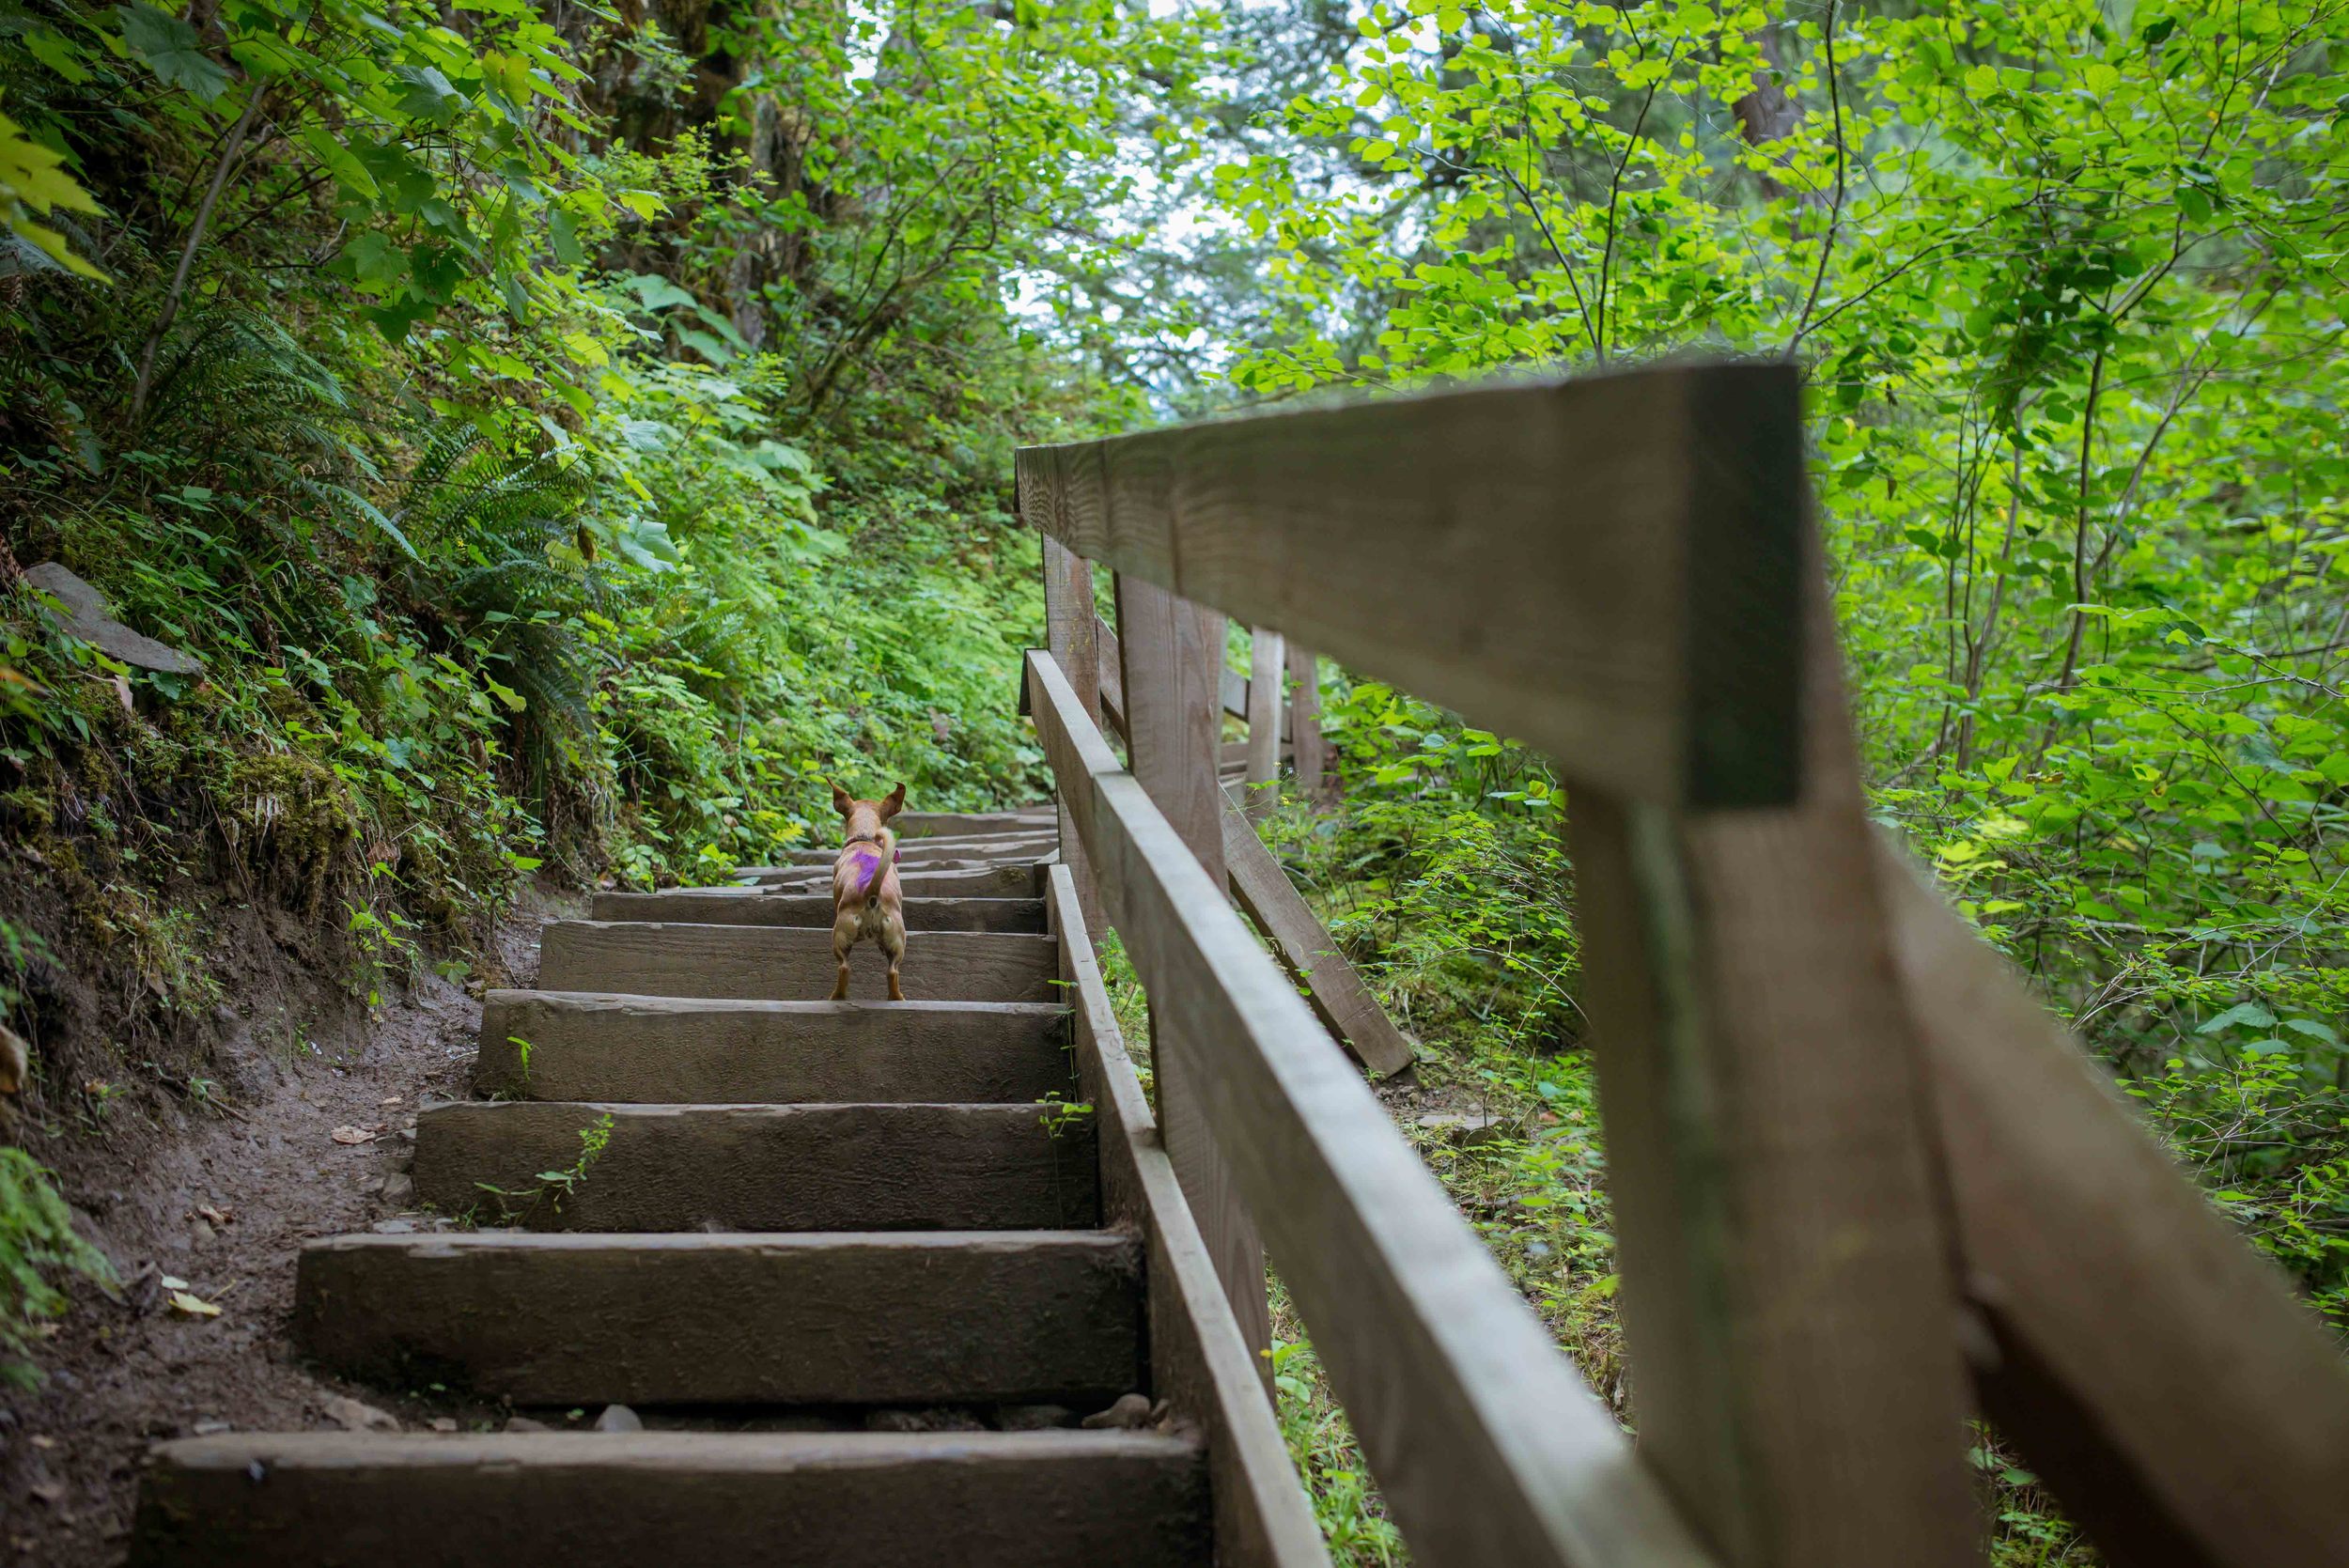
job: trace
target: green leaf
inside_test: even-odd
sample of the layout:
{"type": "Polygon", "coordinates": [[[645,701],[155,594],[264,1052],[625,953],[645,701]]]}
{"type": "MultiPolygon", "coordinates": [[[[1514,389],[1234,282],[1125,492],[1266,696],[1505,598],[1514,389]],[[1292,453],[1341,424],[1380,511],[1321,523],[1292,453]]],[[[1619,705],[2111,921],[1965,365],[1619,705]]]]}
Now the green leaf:
{"type": "Polygon", "coordinates": [[[183,89],[209,106],[230,86],[228,71],[204,53],[195,27],[148,4],[118,5],[114,11],[128,48],[167,85],[183,89]]]}
{"type": "Polygon", "coordinates": [[[2233,1027],[2246,1027],[2263,1030],[2275,1027],[2276,1020],[2272,1013],[2255,1002],[2244,1002],[2232,1007],[2199,1026],[2195,1032],[2199,1035],[2208,1035],[2233,1027]]]}

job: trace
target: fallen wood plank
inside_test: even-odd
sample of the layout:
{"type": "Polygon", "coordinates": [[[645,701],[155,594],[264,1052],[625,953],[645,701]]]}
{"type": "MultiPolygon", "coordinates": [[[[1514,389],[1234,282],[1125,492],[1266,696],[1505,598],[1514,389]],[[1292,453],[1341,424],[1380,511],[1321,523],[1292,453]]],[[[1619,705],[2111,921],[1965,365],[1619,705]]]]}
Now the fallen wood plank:
{"type": "Polygon", "coordinates": [[[1875,867],[1892,923],[1893,951],[1927,1063],[1968,1296],[1987,1333],[1977,1346],[1976,1376],[1985,1405],[2112,1562],[2252,1568],[2349,1560],[2349,1375],[2339,1348],[2268,1261],[2255,1254],[2152,1140],[2110,1079],[1896,848],[1879,842],[1875,867]]]}
{"type": "Polygon", "coordinates": [[[900,1568],[927,1563],[980,1568],[1195,1568],[1210,1558],[1206,1469],[1195,1443],[1149,1434],[1059,1431],[1030,1433],[564,1433],[428,1436],[359,1433],[237,1434],[171,1442],[155,1451],[143,1482],[129,1560],[137,1568],[253,1568],[259,1564],[333,1564],[342,1568],[579,1568],[582,1564],[673,1562],[696,1568],[900,1568]]]}
{"type": "Polygon", "coordinates": [[[1223,817],[1224,855],[1232,893],[1301,985],[1316,1016],[1374,1076],[1387,1077],[1415,1062],[1415,1047],[1390,1020],[1358,972],[1341,953],[1237,806],[1228,806],[1223,817]]]}
{"type": "Polygon", "coordinates": [[[1071,1092],[1066,1013],[1059,1005],[930,1002],[743,1001],[503,989],[487,992],[473,1080],[484,1095],[552,1100],[661,1103],[912,1101],[1026,1102],[1071,1092]]]}
{"type": "Polygon", "coordinates": [[[1797,790],[1797,525],[1803,499],[1798,371],[1787,365],[1715,364],[1646,368],[1561,382],[1460,391],[1190,427],[1074,445],[1023,448],[1017,458],[1021,514],[1078,553],[1254,626],[1268,628],[1551,754],[1571,779],[1642,801],[1726,805],[1784,802],[1797,790]]]}
{"type": "Polygon", "coordinates": [[[419,1376],[523,1405],[1067,1403],[1097,1409],[1141,1384],[1141,1261],[1133,1241],[1108,1232],[989,1232],[611,1235],[482,1232],[335,1237],[305,1246],[298,1265],[292,1329],[303,1353],[338,1374],[399,1385],[419,1376]]]}
{"type": "Polygon", "coordinates": [[[1120,768],[1051,660],[1032,655],[1027,665],[1039,735],[1094,858],[1105,902],[1145,987],[1203,1048],[1202,1091],[1238,1178],[1416,1561],[1433,1568],[1570,1564],[1574,1568],[1684,1568],[1712,1561],[1610,1416],[1586,1388],[1350,1063],[1330,1049],[1317,1021],[1149,798],[1120,768]]]}

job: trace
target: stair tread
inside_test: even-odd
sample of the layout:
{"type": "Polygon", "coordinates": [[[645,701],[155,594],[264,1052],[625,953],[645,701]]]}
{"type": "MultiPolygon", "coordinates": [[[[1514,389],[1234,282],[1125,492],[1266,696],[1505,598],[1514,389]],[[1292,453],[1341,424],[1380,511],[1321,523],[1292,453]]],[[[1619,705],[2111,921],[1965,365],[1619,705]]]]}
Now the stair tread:
{"type": "MultiPolygon", "coordinates": [[[[779,893],[764,889],[731,887],[645,893],[604,893],[591,899],[590,917],[602,922],[648,922],[780,925],[829,929],[834,908],[829,892],[779,893]]],[[[903,903],[909,932],[972,931],[1042,934],[1046,928],[1044,902],[1033,897],[943,896],[910,894],[903,903]]]]}
{"type": "Polygon", "coordinates": [[[421,1378],[526,1404],[926,1404],[1107,1399],[1141,1386],[1141,1254],[1134,1239],[1112,1231],[573,1234],[521,1231],[344,1235],[306,1245],[297,1269],[295,1332],[303,1351],[324,1366],[350,1375],[397,1382],[421,1378]]]}
{"type": "Polygon", "coordinates": [[[1203,1450],[1190,1437],[1145,1433],[1048,1431],[1035,1433],[635,1434],[568,1433],[434,1436],[356,1433],[230,1434],[163,1443],[152,1452],[130,1557],[134,1565],[333,1561],[350,1568],[434,1568],[494,1560],[514,1568],[593,1561],[684,1560],[694,1564],[879,1568],[931,1563],[989,1568],[1188,1568],[1209,1561],[1208,1491],[1203,1450]]]}
{"type": "Polygon", "coordinates": [[[474,1081],[481,1093],[532,1099],[648,1103],[867,1103],[904,1100],[963,1103],[1029,1103],[1073,1088],[1066,1009],[1055,1001],[810,1001],[642,996],[616,992],[502,989],[486,993],[474,1081]],[[530,1041],[527,1071],[519,1041],[530,1041]]]}
{"type": "Polygon", "coordinates": [[[883,1102],[817,1104],[508,1101],[428,1107],[418,1118],[413,1174],[417,1200],[449,1213],[472,1212],[534,1229],[587,1232],[926,1231],[1089,1226],[1098,1219],[1097,1151],[1091,1118],[1078,1116],[1049,1126],[1036,1103],[984,1104],[883,1102]],[[581,1153],[583,1131],[601,1125],[603,1147],[581,1181],[566,1189],[539,1184],[539,1172],[568,1169],[581,1153]]]}
{"type": "MultiPolygon", "coordinates": [[[[836,967],[829,929],[655,922],[558,921],[542,933],[540,981],[547,987],[749,1000],[819,1000],[830,995],[836,967]]],[[[1050,935],[935,930],[909,941],[901,971],[908,993],[929,1000],[1050,1001],[1057,998],[1057,943],[1050,935]]],[[[886,963],[873,943],[864,943],[851,957],[852,989],[859,998],[877,999],[884,992],[886,963]]]]}

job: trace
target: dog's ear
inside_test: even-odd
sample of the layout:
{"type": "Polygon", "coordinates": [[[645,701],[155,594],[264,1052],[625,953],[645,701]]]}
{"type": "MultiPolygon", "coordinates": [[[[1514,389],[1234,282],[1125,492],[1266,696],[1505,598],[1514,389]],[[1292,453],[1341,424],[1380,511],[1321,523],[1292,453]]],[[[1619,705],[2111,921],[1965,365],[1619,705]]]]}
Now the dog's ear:
{"type": "Polygon", "coordinates": [[[880,816],[885,822],[895,815],[902,809],[906,789],[905,784],[901,782],[896,784],[892,793],[880,802],[880,816]]]}
{"type": "Polygon", "coordinates": [[[832,801],[835,811],[846,817],[850,812],[855,802],[852,797],[836,783],[832,785],[832,801]]]}

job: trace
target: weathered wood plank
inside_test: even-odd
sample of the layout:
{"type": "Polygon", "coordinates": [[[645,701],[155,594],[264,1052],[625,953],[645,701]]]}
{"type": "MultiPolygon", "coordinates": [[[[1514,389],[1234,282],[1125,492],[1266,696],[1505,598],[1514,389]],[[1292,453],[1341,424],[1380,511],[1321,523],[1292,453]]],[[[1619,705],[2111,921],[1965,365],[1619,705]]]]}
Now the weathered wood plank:
{"type": "Polygon", "coordinates": [[[1053,826],[1056,818],[1050,806],[988,813],[901,812],[890,824],[905,839],[930,837],[969,837],[1004,834],[1017,835],[1053,826]]]}
{"type": "Polygon", "coordinates": [[[1583,1000],[1595,1048],[1641,1449],[1726,1559],[1759,1568],[1877,1568],[1888,1562],[1951,1568],[1982,1561],[1963,1429],[1968,1393],[1952,1324],[1952,1243],[1932,1178],[1920,1054],[1893,982],[1883,913],[1871,889],[1867,820],[1824,602],[1813,604],[1803,800],[1797,806],[1682,814],[1576,790],[1569,819],[1582,949],[1583,1000]]]}
{"type": "Polygon", "coordinates": [[[1097,617],[1096,633],[1100,660],[1098,722],[1121,738],[1128,735],[1123,682],[1123,656],[1115,633],[1107,621],[1097,617]]]}
{"type": "Polygon", "coordinates": [[[1725,364],[1649,368],[1563,382],[1459,392],[1152,432],[1069,448],[1027,448],[1018,459],[1023,493],[1052,491],[1046,525],[1076,552],[1254,625],[1263,625],[1551,753],[1573,779],[1639,800],[1726,804],[1783,802],[1797,789],[1797,530],[1802,487],[1797,372],[1789,365],[1725,364]]]}
{"type": "MultiPolygon", "coordinates": [[[[1129,747],[1136,776],[1217,883],[1223,879],[1221,819],[1223,805],[1213,764],[1220,723],[1214,706],[1214,684],[1222,662],[1224,617],[1182,601],[1149,582],[1119,577],[1115,582],[1129,747]]],[[[1150,1016],[1159,1118],[1176,1173],[1222,1280],[1244,1339],[1259,1352],[1269,1348],[1270,1330],[1261,1241],[1235,1186],[1195,1081],[1202,1069],[1200,1050],[1176,1020],[1164,1021],[1153,996],[1150,1016]]]]}
{"type": "Polygon", "coordinates": [[[988,1568],[1194,1568],[1209,1560],[1207,1477],[1194,1443],[1151,1434],[1058,1432],[1026,1433],[567,1433],[426,1436],[366,1433],[240,1434],[176,1441],[158,1450],[145,1479],[130,1557],[136,1568],[251,1568],[257,1564],[334,1564],[342,1568],[573,1568],[582,1563],[680,1563],[695,1568],[901,1568],[926,1563],[988,1568]]]}
{"type": "MultiPolygon", "coordinates": [[[[1057,846],[1056,826],[1049,823],[1018,834],[985,835],[960,838],[930,838],[902,842],[897,847],[899,866],[909,868],[972,860],[1035,860],[1050,853],[1057,846]]],[[[793,851],[787,865],[793,871],[817,865],[828,870],[837,860],[842,846],[835,844],[807,846],[793,851]]],[[[747,867],[752,876],[783,867],[747,867]]]]}
{"type": "Polygon", "coordinates": [[[478,1213],[483,1223],[583,1232],[1017,1230],[1081,1228],[1098,1225],[1094,1123],[1084,1116],[1045,1117],[1036,1104],[632,1104],[520,1101],[434,1106],[419,1114],[412,1171],[417,1199],[447,1214],[478,1213]],[[543,1187],[540,1172],[569,1170],[582,1155],[582,1130],[601,1127],[605,1143],[583,1178],[567,1189],[543,1187]]]}
{"type": "Polygon", "coordinates": [[[1096,1108],[1105,1217],[1145,1237],[1151,1387],[1206,1429],[1215,1514],[1216,1561],[1227,1568],[1325,1568],[1329,1560],[1322,1536],[1262,1389],[1259,1363],[1231,1315],[1213,1262],[1183,1196],[1119,1030],[1066,870],[1054,867],[1047,882],[1074,1027],[1075,1054],[1083,1099],[1096,1108]]]}
{"type": "Polygon", "coordinates": [[[1242,812],[1234,806],[1223,817],[1225,861],[1233,896],[1272,944],[1277,955],[1307,991],[1307,1000],[1321,1021],[1375,1076],[1386,1077],[1413,1063],[1416,1048],[1389,1019],[1367,986],[1288,879],[1281,864],[1263,845],[1242,812]]]}
{"type": "Polygon", "coordinates": [[[1287,642],[1286,651],[1290,687],[1288,733],[1293,750],[1295,776],[1299,792],[1306,800],[1319,806],[1328,803],[1328,746],[1320,726],[1318,691],[1318,655],[1291,637],[1287,642]]]}
{"type": "MultiPolygon", "coordinates": [[[[830,928],[834,908],[829,893],[779,893],[740,888],[648,893],[597,893],[590,901],[590,918],[599,921],[784,925],[830,928]]],[[[1043,905],[1034,898],[936,896],[909,896],[902,908],[909,931],[974,931],[1042,933],[1043,905]]]]}
{"type": "Polygon", "coordinates": [[[609,1235],[486,1232],[337,1237],[304,1247],[297,1271],[293,1333],[303,1353],[340,1374],[400,1383],[419,1374],[521,1404],[913,1404],[1096,1401],[1097,1405],[1137,1387],[1142,1375],[1140,1257],[1134,1242],[1109,1232],[994,1232],[609,1235]]]}
{"type": "Polygon", "coordinates": [[[1252,629],[1252,670],[1247,699],[1246,780],[1248,814],[1252,817],[1268,816],[1278,808],[1283,710],[1283,644],[1281,633],[1260,628],[1252,629]]]}
{"type": "Polygon", "coordinates": [[[499,988],[486,993],[473,1083],[479,1094],[533,1099],[656,1103],[854,1102],[872,1101],[1027,1102],[1071,1091],[1065,1014],[1059,1005],[959,1002],[745,1001],[499,988]]]}
{"type": "MultiPolygon", "coordinates": [[[[829,996],[836,973],[830,928],[558,921],[543,928],[539,982],[545,989],[737,1000],[819,1000],[829,996]]],[[[902,966],[904,987],[913,1001],[1053,1001],[1056,960],[1049,936],[941,930],[908,940],[902,966]]],[[[886,961],[872,943],[864,943],[851,955],[852,993],[858,1000],[879,1000],[886,994],[886,961]]]]}
{"type": "Polygon", "coordinates": [[[1242,1182],[1416,1561],[1438,1568],[1498,1564],[1619,1568],[1712,1561],[1610,1415],[1589,1392],[1352,1066],[1330,1048],[1313,1015],[1139,784],[1122,771],[1050,660],[1030,657],[1031,700],[1046,749],[1091,849],[1106,904],[1145,986],[1203,1048],[1202,1088],[1242,1182]]]}
{"type": "MultiPolygon", "coordinates": [[[[1034,897],[1041,883],[1034,863],[1004,863],[983,860],[899,869],[899,881],[908,901],[929,896],[1034,897]]],[[[829,867],[784,867],[780,868],[744,868],[765,873],[752,879],[754,887],[803,893],[829,890],[829,867]]]]}
{"type": "Polygon", "coordinates": [[[2115,1564],[2209,1564],[2231,1568],[2349,1560],[2349,1375],[2337,1346],[2267,1262],[2253,1253],[2154,1141],[2101,1069],[1890,844],[1877,844],[1874,867],[1889,911],[1899,974],[1923,1046],[1967,1293],[1982,1325],[1975,1374],[1986,1407],[2115,1564]]]}
{"type": "MultiPolygon", "coordinates": [[[[1098,617],[1091,562],[1071,552],[1048,532],[1042,537],[1048,647],[1065,672],[1097,672],[1101,660],[1096,633],[1098,617]]],[[[1099,908],[1091,871],[1066,808],[1057,806],[1055,817],[1063,863],[1068,866],[1090,922],[1098,923],[1099,908]]],[[[1097,682],[1077,681],[1089,711],[1098,720],[1099,701],[1097,682]]]]}

